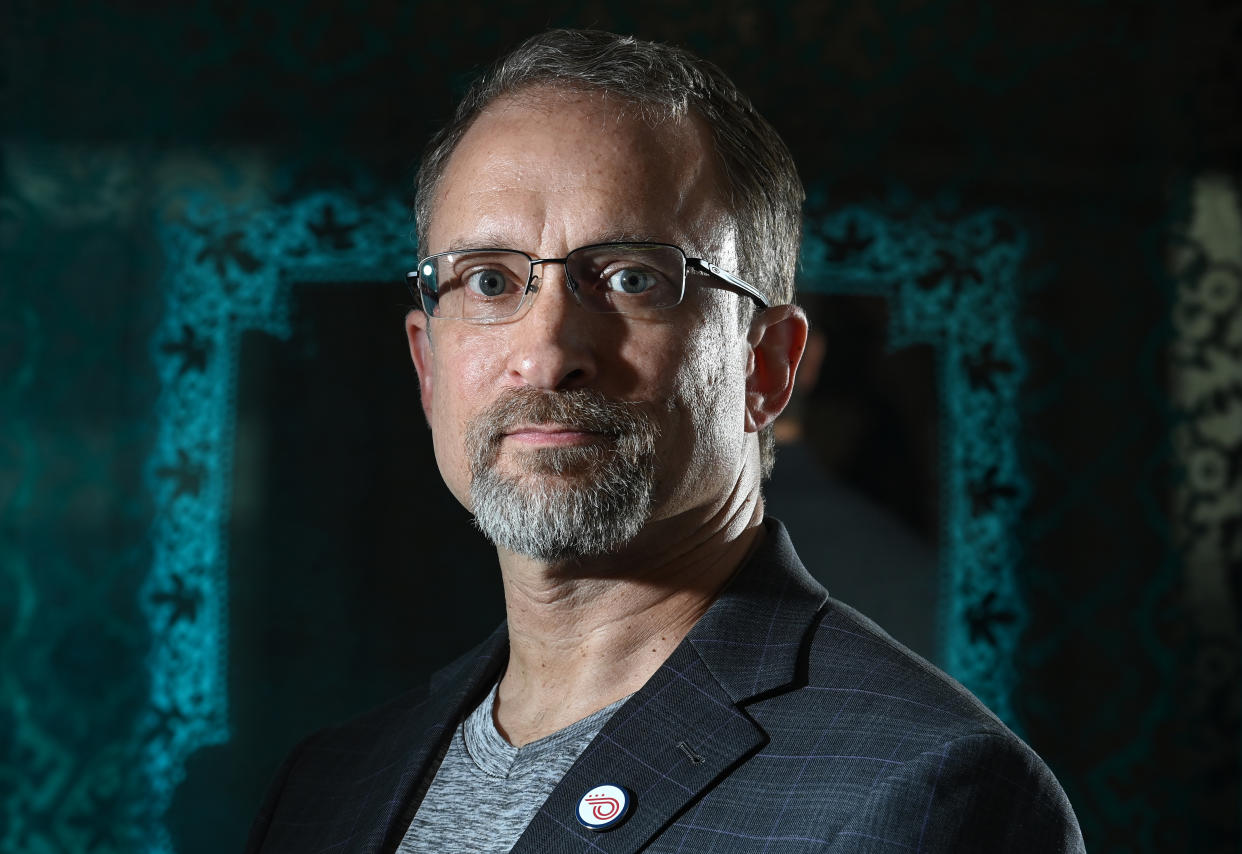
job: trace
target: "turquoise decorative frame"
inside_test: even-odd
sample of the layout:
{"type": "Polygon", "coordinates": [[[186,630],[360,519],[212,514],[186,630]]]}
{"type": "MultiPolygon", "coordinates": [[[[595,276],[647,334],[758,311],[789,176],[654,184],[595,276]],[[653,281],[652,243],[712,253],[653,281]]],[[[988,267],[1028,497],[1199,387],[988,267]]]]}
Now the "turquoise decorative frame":
{"type": "Polygon", "coordinates": [[[985,210],[963,215],[927,207],[897,216],[855,205],[817,216],[813,200],[804,228],[801,288],[814,291],[881,296],[889,300],[891,349],[925,343],[935,347],[940,401],[941,525],[938,625],[941,659],[954,675],[1015,730],[1021,731],[1010,700],[1015,680],[1014,652],[1027,615],[1014,572],[1020,560],[1017,526],[1031,486],[1020,465],[1018,394],[1027,368],[1017,330],[1021,268],[1029,245],[1025,231],[999,210],[985,210]]]}
{"type": "Polygon", "coordinates": [[[156,415],[159,430],[146,474],[156,510],[152,533],[152,568],[140,595],[152,638],[150,657],[150,705],[139,727],[149,791],[147,840],[153,853],[173,851],[162,818],[183,775],[185,760],[198,748],[228,740],[227,655],[227,530],[231,493],[238,346],[242,331],[260,330],[284,339],[290,335],[290,286],[294,281],[367,279],[400,275],[413,256],[412,222],[408,210],[394,200],[364,206],[344,195],[324,193],[264,209],[228,209],[201,195],[188,198],[181,220],[163,223],[158,231],[168,262],[166,281],[167,307],[151,348],[160,384],[156,415]]]}
{"type": "MultiPolygon", "coordinates": [[[[238,343],[243,330],[261,330],[285,339],[290,333],[290,291],[292,281],[396,278],[410,265],[414,251],[411,218],[396,199],[363,205],[340,193],[322,193],[263,209],[229,209],[201,196],[189,199],[179,220],[162,224],[159,235],[168,259],[166,311],[150,349],[162,388],[157,403],[158,436],[146,473],[157,514],[152,528],[153,564],[140,596],[153,641],[150,657],[150,705],[139,727],[150,797],[143,810],[151,851],[172,852],[162,819],[192,751],[228,739],[227,654],[227,541],[238,343]]],[[[1012,726],[1013,649],[1025,615],[1012,572],[1017,560],[1014,530],[1029,489],[1019,467],[1017,397],[1024,366],[1015,326],[1019,271],[1026,245],[1023,233],[996,211],[948,217],[929,211],[894,217],[869,208],[852,207],[808,217],[803,253],[804,287],[826,292],[885,296],[892,305],[891,345],[897,347],[926,342],[936,346],[942,405],[943,478],[940,617],[943,658],[951,671],[1012,726]]]]}

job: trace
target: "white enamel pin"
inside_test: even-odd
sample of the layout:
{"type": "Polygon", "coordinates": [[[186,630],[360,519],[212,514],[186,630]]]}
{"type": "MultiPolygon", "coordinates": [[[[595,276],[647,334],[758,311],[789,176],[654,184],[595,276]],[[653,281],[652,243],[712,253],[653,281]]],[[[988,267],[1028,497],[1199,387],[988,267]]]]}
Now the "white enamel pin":
{"type": "Polygon", "coordinates": [[[577,818],[582,825],[594,831],[602,831],[616,825],[627,814],[630,804],[630,795],[624,788],[610,784],[603,784],[594,787],[580,799],[577,809],[577,818]]]}

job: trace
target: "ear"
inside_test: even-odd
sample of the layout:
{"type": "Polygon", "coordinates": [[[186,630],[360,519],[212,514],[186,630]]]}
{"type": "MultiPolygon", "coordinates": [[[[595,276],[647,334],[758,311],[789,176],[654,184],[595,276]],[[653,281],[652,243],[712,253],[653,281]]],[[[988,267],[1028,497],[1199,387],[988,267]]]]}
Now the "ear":
{"type": "Polygon", "coordinates": [[[806,346],[808,330],[808,323],[804,311],[796,305],[778,305],[756,313],[747,336],[750,352],[746,390],[746,410],[745,423],[747,432],[757,432],[772,423],[785,407],[789,400],[794,387],[796,372],[806,346]]]}
{"type": "Polygon", "coordinates": [[[817,327],[811,327],[808,332],[806,344],[798,369],[796,377],[795,388],[800,394],[806,394],[810,392],[816,387],[819,375],[827,350],[827,339],[824,333],[817,327]]]}
{"type": "Polygon", "coordinates": [[[430,423],[433,403],[434,383],[433,358],[432,348],[427,315],[420,310],[412,308],[405,317],[405,325],[411,355],[418,377],[422,407],[426,418],[430,423]]]}

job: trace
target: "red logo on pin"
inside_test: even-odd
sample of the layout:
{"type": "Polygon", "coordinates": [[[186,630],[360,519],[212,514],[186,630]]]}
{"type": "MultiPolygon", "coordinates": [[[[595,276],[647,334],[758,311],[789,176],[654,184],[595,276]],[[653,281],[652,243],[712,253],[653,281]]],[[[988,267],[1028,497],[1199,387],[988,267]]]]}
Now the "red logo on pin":
{"type": "Polygon", "coordinates": [[[593,830],[604,830],[617,824],[625,815],[629,807],[630,799],[627,791],[621,787],[609,784],[603,784],[595,787],[583,796],[579,802],[577,810],[577,818],[582,825],[593,830]]]}
{"type": "Polygon", "coordinates": [[[618,800],[612,797],[606,796],[588,796],[584,799],[587,803],[592,805],[592,814],[594,818],[600,821],[606,821],[614,816],[614,815],[620,808],[620,804],[618,800]]]}

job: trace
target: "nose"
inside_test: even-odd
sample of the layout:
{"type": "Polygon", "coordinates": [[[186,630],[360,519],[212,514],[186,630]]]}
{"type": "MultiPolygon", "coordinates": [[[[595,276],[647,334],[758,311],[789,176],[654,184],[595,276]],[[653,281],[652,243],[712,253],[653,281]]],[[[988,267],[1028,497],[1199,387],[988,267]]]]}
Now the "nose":
{"type": "Polygon", "coordinates": [[[598,371],[594,315],[585,311],[570,289],[563,265],[545,264],[538,269],[537,290],[526,298],[532,303],[513,325],[508,367],[511,380],[520,384],[551,391],[583,387],[592,383],[598,371]]]}

